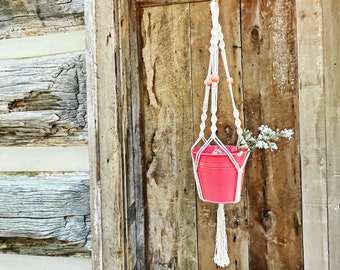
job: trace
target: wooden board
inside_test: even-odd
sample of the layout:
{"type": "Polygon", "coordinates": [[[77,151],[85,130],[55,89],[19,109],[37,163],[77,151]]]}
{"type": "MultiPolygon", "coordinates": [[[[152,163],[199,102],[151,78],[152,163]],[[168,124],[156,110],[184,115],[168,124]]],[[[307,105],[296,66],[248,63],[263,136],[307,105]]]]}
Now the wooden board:
{"type": "Polygon", "coordinates": [[[339,71],[340,59],[340,44],[338,40],[340,36],[340,23],[339,19],[340,1],[333,0],[326,3],[322,3],[323,31],[323,39],[324,71],[325,77],[324,81],[325,97],[325,110],[326,138],[327,142],[326,146],[327,160],[327,186],[328,208],[328,227],[329,269],[340,269],[340,234],[339,230],[340,226],[340,139],[340,113],[339,109],[340,105],[340,93],[339,89],[340,85],[339,71]]]}
{"type": "Polygon", "coordinates": [[[301,197],[300,167],[299,152],[298,89],[296,25],[295,1],[287,1],[281,0],[264,3],[260,1],[241,1],[243,75],[245,126],[256,133],[256,129],[262,124],[266,124],[273,128],[291,128],[295,131],[294,140],[279,142],[279,151],[273,152],[268,151],[264,152],[259,151],[252,154],[247,166],[249,226],[249,269],[303,269],[302,240],[301,197]]]}
{"type": "Polygon", "coordinates": [[[197,269],[196,248],[195,188],[191,170],[190,148],[192,143],[192,102],[190,48],[188,27],[189,17],[189,5],[174,5],[173,6],[155,7],[143,9],[141,28],[142,38],[142,50],[144,82],[143,93],[144,102],[143,107],[143,123],[145,135],[146,213],[147,264],[150,269],[197,269]]]}
{"type": "Polygon", "coordinates": [[[185,4],[199,2],[207,2],[207,0],[136,0],[136,1],[140,6],[144,7],[149,6],[151,7],[168,5],[181,4],[185,4]]]}
{"type": "Polygon", "coordinates": [[[125,162],[129,155],[127,148],[127,135],[129,126],[125,125],[125,117],[123,113],[131,103],[125,99],[129,99],[129,94],[123,79],[125,68],[134,64],[123,58],[122,52],[128,54],[130,49],[120,46],[122,41],[130,37],[123,35],[119,35],[122,26],[125,25],[122,10],[129,6],[129,1],[106,0],[100,2],[100,6],[96,1],[87,1],[86,10],[86,19],[88,52],[86,62],[88,88],[92,90],[87,92],[88,96],[90,172],[91,176],[91,202],[93,249],[93,269],[99,270],[110,269],[126,269],[128,252],[134,252],[128,249],[127,236],[130,219],[127,215],[126,196],[127,175],[125,162]]]}
{"type": "Polygon", "coordinates": [[[71,54],[66,54],[18,60],[4,60],[0,61],[0,76],[2,79],[0,83],[0,145],[26,145],[30,144],[51,145],[82,144],[86,143],[87,135],[86,101],[85,68],[84,57],[82,53],[73,53],[71,54]]]}
{"type": "MultiPolygon", "coordinates": [[[[1,200],[0,209],[0,236],[2,243],[0,251],[12,252],[27,253],[27,248],[28,238],[33,239],[31,245],[37,249],[37,253],[49,250],[48,254],[63,254],[62,250],[52,248],[53,243],[59,243],[58,245],[63,246],[67,241],[72,248],[65,249],[65,254],[71,253],[84,252],[85,247],[90,248],[90,221],[89,217],[90,213],[89,202],[89,181],[87,173],[9,173],[0,175],[0,196],[1,200]],[[45,247],[36,239],[43,239],[47,245],[45,247]],[[17,241],[13,238],[18,238],[17,241]]],[[[33,250],[28,254],[34,254],[33,250]]]]}
{"type": "Polygon", "coordinates": [[[0,253],[7,254],[19,254],[24,255],[45,256],[84,257],[91,258],[91,252],[88,247],[85,246],[81,243],[73,243],[66,240],[65,241],[59,240],[55,238],[41,239],[35,239],[24,237],[0,237],[0,253]]]}
{"type": "Polygon", "coordinates": [[[135,1],[123,1],[124,5],[121,5],[121,36],[120,47],[126,49],[122,51],[121,59],[123,59],[121,83],[126,92],[123,96],[122,104],[126,104],[122,111],[122,121],[124,141],[124,171],[126,171],[125,184],[126,207],[125,212],[128,218],[126,226],[126,264],[127,269],[146,269],[145,259],[146,255],[145,250],[145,209],[144,198],[145,200],[142,161],[142,156],[144,145],[141,139],[141,102],[142,98],[140,88],[141,83],[139,69],[140,55],[139,47],[140,45],[140,36],[138,35],[140,27],[137,23],[137,18],[140,18],[140,10],[135,1]]]}
{"type": "Polygon", "coordinates": [[[2,0],[0,7],[0,39],[49,34],[55,32],[61,32],[78,30],[84,28],[84,0],[72,0],[68,1],[58,0],[54,1],[42,0],[2,0]]]}
{"type": "Polygon", "coordinates": [[[297,1],[298,29],[299,47],[298,56],[299,66],[300,128],[301,147],[300,145],[302,186],[303,222],[305,269],[329,269],[328,231],[327,202],[327,186],[326,157],[325,108],[324,67],[323,29],[322,6],[321,1],[315,1],[313,6],[309,1],[297,1]]]}

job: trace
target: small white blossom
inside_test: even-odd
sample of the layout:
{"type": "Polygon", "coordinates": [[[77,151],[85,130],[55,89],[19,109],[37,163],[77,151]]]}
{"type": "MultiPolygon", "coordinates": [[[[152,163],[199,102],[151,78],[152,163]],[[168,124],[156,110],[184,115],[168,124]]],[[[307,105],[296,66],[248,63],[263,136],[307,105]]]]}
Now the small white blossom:
{"type": "Polygon", "coordinates": [[[283,137],[287,138],[288,140],[292,139],[292,135],[295,133],[290,129],[284,129],[283,131],[282,129],[282,133],[281,131],[283,137]]]}
{"type": "Polygon", "coordinates": [[[255,145],[257,147],[255,148],[263,149],[267,149],[269,146],[266,142],[262,141],[257,141],[255,145]]]}
{"type": "Polygon", "coordinates": [[[273,130],[266,125],[262,125],[258,128],[259,132],[259,133],[257,137],[253,137],[252,132],[246,129],[243,132],[243,137],[240,141],[239,144],[239,148],[248,148],[251,152],[255,150],[256,149],[269,149],[273,151],[278,149],[278,145],[274,142],[279,140],[279,138],[287,138],[289,141],[294,133],[291,129],[278,130],[280,129],[273,130]]]}
{"type": "Polygon", "coordinates": [[[269,148],[273,151],[278,149],[277,144],[272,142],[269,142],[269,148]]]}

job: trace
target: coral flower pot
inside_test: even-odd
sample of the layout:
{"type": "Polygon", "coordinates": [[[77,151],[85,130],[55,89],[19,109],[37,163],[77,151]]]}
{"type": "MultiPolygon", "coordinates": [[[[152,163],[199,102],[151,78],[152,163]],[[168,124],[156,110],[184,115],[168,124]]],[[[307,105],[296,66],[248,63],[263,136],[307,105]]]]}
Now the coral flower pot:
{"type": "MultiPolygon", "coordinates": [[[[237,203],[240,199],[240,195],[243,183],[245,164],[248,158],[249,154],[247,150],[238,151],[236,146],[226,146],[232,156],[240,169],[239,172],[228,155],[218,146],[212,145],[214,146],[207,146],[202,153],[201,153],[196,172],[196,183],[199,195],[202,200],[214,203],[237,203]],[[240,177],[237,176],[240,172],[240,177]]],[[[198,152],[201,147],[192,148],[192,156],[194,162],[198,152]]]]}

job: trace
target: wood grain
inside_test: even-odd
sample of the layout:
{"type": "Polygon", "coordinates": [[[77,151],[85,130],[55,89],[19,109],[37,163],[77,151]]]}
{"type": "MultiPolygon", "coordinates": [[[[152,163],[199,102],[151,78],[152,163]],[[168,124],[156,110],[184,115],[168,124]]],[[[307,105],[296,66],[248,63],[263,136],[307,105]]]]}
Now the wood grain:
{"type": "Polygon", "coordinates": [[[297,1],[299,49],[298,53],[299,69],[300,120],[301,154],[302,197],[303,213],[303,224],[305,264],[305,269],[329,269],[328,231],[327,198],[326,145],[325,122],[325,92],[323,79],[324,75],[323,21],[322,14],[322,6],[321,1],[315,1],[314,5],[310,5],[306,2],[297,1]]]}
{"type": "Polygon", "coordinates": [[[0,39],[11,38],[16,38],[25,36],[44,35],[51,33],[58,32],[72,31],[79,30],[84,28],[84,0],[72,0],[68,1],[58,0],[54,1],[42,0],[2,0],[0,7],[0,39]]]}
{"type": "Polygon", "coordinates": [[[142,7],[149,7],[162,6],[178,4],[199,3],[197,2],[207,2],[210,0],[136,0],[137,3],[142,7]]]}
{"type": "Polygon", "coordinates": [[[340,36],[340,23],[339,18],[340,2],[332,0],[322,4],[323,30],[324,75],[325,74],[324,84],[325,94],[325,110],[326,138],[327,142],[326,146],[327,160],[327,186],[328,208],[328,223],[329,269],[336,269],[340,268],[340,234],[339,230],[340,224],[340,142],[340,113],[339,109],[340,103],[340,94],[339,90],[340,84],[339,72],[340,54],[340,45],[337,41],[340,36]]]}
{"type": "MultiPolygon", "coordinates": [[[[0,237],[12,238],[53,239],[70,242],[70,245],[74,245],[75,251],[81,246],[90,248],[90,222],[89,217],[90,213],[89,200],[89,180],[88,173],[27,173],[11,174],[9,173],[0,175],[0,195],[1,199],[0,210],[0,237]]],[[[61,252],[55,249],[55,253],[61,252]]],[[[10,245],[19,245],[13,243],[10,245]]],[[[8,247],[2,247],[8,250],[8,247]]]]}
{"type": "Polygon", "coordinates": [[[141,32],[143,45],[142,53],[145,78],[143,90],[144,106],[143,122],[145,130],[146,196],[147,218],[147,264],[149,269],[197,269],[196,246],[195,192],[191,169],[190,150],[192,142],[192,125],[190,57],[188,24],[189,9],[188,5],[143,8],[141,32]]]}
{"type": "Polygon", "coordinates": [[[0,237],[0,253],[11,254],[31,255],[38,256],[51,256],[84,257],[91,258],[91,252],[88,247],[84,246],[82,243],[78,244],[67,241],[59,240],[55,238],[41,239],[35,239],[24,237],[0,237]]]}
{"type": "Polygon", "coordinates": [[[127,104],[122,104],[122,96],[128,93],[122,84],[122,67],[125,63],[122,58],[120,44],[122,36],[119,36],[121,8],[128,1],[106,0],[99,3],[95,1],[86,1],[85,5],[87,17],[87,64],[88,71],[87,80],[90,91],[87,90],[89,118],[89,143],[91,184],[91,200],[93,251],[93,269],[100,270],[113,269],[125,269],[126,261],[126,249],[128,245],[126,241],[126,232],[127,228],[125,182],[126,173],[124,169],[125,141],[125,133],[122,122],[122,112],[127,104]]]}
{"type": "Polygon", "coordinates": [[[66,54],[18,60],[4,60],[0,61],[0,76],[2,79],[0,85],[0,145],[32,145],[30,144],[51,145],[84,144],[87,138],[86,99],[85,65],[83,53],[74,53],[72,54],[66,54]]]}
{"type": "Polygon", "coordinates": [[[124,141],[124,170],[126,173],[125,179],[126,213],[128,220],[126,220],[126,259],[127,269],[147,269],[145,261],[146,254],[145,249],[146,244],[145,233],[145,183],[143,180],[143,168],[142,163],[144,147],[142,139],[142,113],[141,104],[142,100],[141,89],[141,80],[142,76],[138,68],[141,62],[140,35],[140,27],[139,23],[141,14],[141,10],[135,1],[123,1],[124,5],[121,5],[120,26],[121,36],[120,47],[125,48],[122,52],[121,60],[123,58],[121,83],[126,92],[123,96],[122,103],[126,105],[122,111],[122,130],[124,141]]]}
{"type": "Polygon", "coordinates": [[[254,152],[250,158],[247,166],[249,209],[249,269],[303,269],[302,238],[300,167],[298,147],[299,143],[298,99],[297,48],[295,36],[296,26],[295,1],[287,1],[281,0],[264,3],[260,1],[241,1],[242,13],[242,45],[244,94],[246,127],[256,132],[257,127],[262,124],[267,124],[273,128],[291,128],[295,131],[294,140],[279,143],[279,152],[254,152]]]}

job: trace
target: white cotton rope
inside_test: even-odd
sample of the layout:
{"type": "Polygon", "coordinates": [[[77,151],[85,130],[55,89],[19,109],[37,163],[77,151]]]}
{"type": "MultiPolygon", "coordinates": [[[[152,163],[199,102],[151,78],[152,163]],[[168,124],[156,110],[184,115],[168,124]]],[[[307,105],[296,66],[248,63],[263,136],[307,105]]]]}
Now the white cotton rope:
{"type": "Polygon", "coordinates": [[[238,141],[239,143],[242,139],[242,135],[243,131],[241,127],[241,122],[239,116],[240,115],[235,103],[233,95],[232,84],[232,79],[230,75],[226,54],[225,47],[224,36],[223,38],[222,28],[219,22],[219,9],[218,2],[216,1],[212,1],[210,5],[212,16],[212,22],[213,26],[212,35],[212,39],[217,39],[221,53],[223,65],[224,67],[228,83],[228,87],[231,98],[233,111],[233,115],[235,119],[235,124],[237,131],[238,137],[238,141]]]}
{"type": "Polygon", "coordinates": [[[230,261],[229,257],[228,256],[228,248],[225,221],[224,209],[224,205],[219,203],[217,213],[217,219],[216,238],[215,253],[214,260],[215,264],[221,267],[225,267],[229,265],[230,261]]]}
{"type": "MultiPolygon", "coordinates": [[[[223,65],[228,84],[229,94],[230,94],[236,128],[238,136],[238,143],[243,140],[241,124],[239,116],[240,115],[235,103],[233,94],[232,85],[233,81],[230,75],[228,66],[224,40],[221,26],[219,22],[219,8],[217,0],[212,0],[210,4],[212,23],[211,37],[209,50],[210,52],[210,58],[208,70],[205,82],[205,93],[202,111],[199,137],[192,146],[191,151],[203,140],[203,144],[198,150],[195,157],[192,158],[195,179],[199,197],[204,201],[198,175],[198,168],[203,151],[212,143],[216,143],[219,147],[230,159],[238,173],[235,199],[235,203],[239,201],[241,196],[242,179],[246,162],[249,156],[249,151],[242,165],[238,164],[230,152],[217,136],[217,125],[218,91],[219,75],[218,77],[219,57],[219,53],[221,53],[223,65]],[[211,95],[210,103],[211,123],[211,135],[207,140],[205,137],[205,132],[208,108],[210,95],[211,95]]],[[[226,228],[226,224],[223,204],[219,204],[217,212],[216,244],[215,249],[214,262],[221,267],[225,267],[229,265],[230,261],[228,255],[228,250],[226,228]]]]}
{"type": "MultiPolygon", "coordinates": [[[[231,97],[233,110],[233,114],[235,118],[235,123],[237,130],[238,137],[238,141],[241,140],[242,135],[241,122],[239,118],[239,113],[236,107],[234,100],[232,91],[231,78],[228,67],[225,49],[225,44],[223,39],[223,35],[221,30],[221,26],[218,21],[219,17],[219,9],[217,1],[212,1],[210,6],[212,15],[212,20],[213,28],[211,32],[212,34],[211,43],[214,47],[211,51],[215,59],[218,58],[218,47],[216,46],[219,41],[219,48],[221,51],[222,59],[226,74],[228,82],[228,86],[231,97]],[[217,44],[215,43],[217,39],[217,44]]],[[[230,261],[228,254],[228,247],[225,222],[224,208],[224,204],[219,204],[217,212],[217,219],[215,251],[214,260],[215,264],[221,267],[225,267],[229,265],[230,261]]],[[[212,115],[213,113],[212,121],[212,133],[216,133],[216,128],[215,124],[217,119],[213,119],[216,115],[217,107],[217,88],[216,91],[216,97],[213,90],[212,99],[216,98],[216,105],[212,100],[212,115]]],[[[236,163],[233,157],[231,159],[238,171],[238,178],[240,178],[241,174],[239,166],[236,163]]],[[[217,75],[218,71],[218,60],[216,60],[213,67],[213,73],[215,70],[217,75]]],[[[238,197],[239,193],[235,196],[238,197]]],[[[213,88],[214,90],[214,83],[213,88]]]]}

